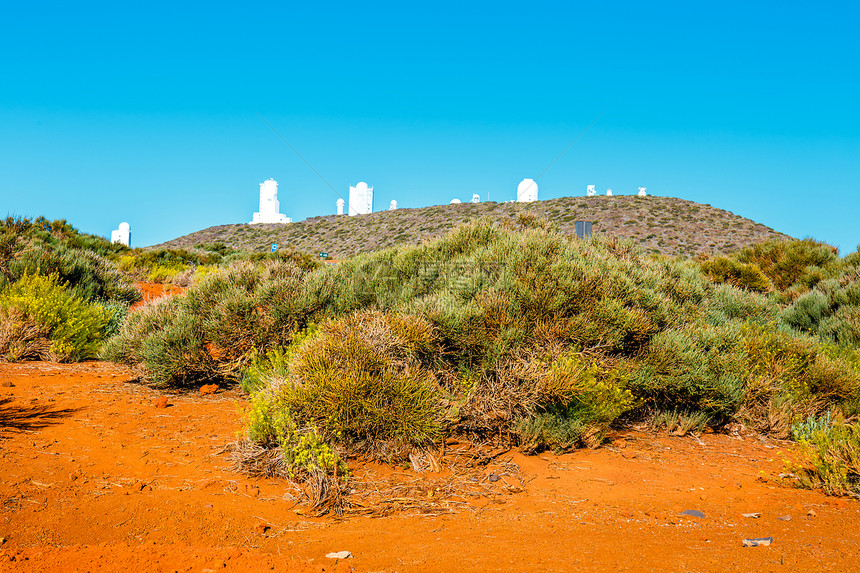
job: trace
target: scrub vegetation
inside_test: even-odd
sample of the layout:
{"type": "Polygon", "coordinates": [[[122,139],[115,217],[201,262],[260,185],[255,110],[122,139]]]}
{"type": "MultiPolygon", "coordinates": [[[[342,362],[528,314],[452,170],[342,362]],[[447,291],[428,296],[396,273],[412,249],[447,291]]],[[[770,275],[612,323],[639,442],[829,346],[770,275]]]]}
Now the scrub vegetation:
{"type": "Polygon", "coordinates": [[[0,360],[11,361],[41,359],[60,361],[76,361],[95,357],[104,338],[114,332],[127,314],[129,304],[140,299],[140,293],[116,267],[115,260],[128,249],[121,245],[112,244],[103,238],[81,233],[63,220],[52,221],[42,218],[32,220],[8,217],[0,222],[0,360]]]}
{"type": "Polygon", "coordinates": [[[860,494],[860,477],[856,455],[860,401],[860,251],[840,258],[834,248],[811,240],[763,242],[732,253],[686,259],[646,252],[631,242],[612,237],[576,239],[531,212],[500,222],[485,218],[462,224],[439,239],[359,255],[335,265],[321,265],[309,256],[289,251],[254,255],[233,251],[223,244],[201,244],[189,251],[135,251],[81,234],[63,222],[5,220],[0,237],[0,352],[6,360],[40,359],[79,360],[96,356],[135,367],[146,384],[179,390],[213,382],[241,384],[251,401],[244,440],[237,448],[237,464],[256,475],[279,475],[303,483],[318,510],[338,509],[349,478],[345,460],[354,455],[391,463],[425,459],[446,439],[457,438],[516,447],[528,452],[598,446],[612,425],[638,421],[677,435],[737,427],[799,442],[809,461],[792,468],[799,484],[838,494],[860,494]],[[138,298],[125,273],[152,273],[161,267],[194,274],[183,294],[161,298],[129,314],[126,305],[138,298]]]}
{"type": "MultiPolygon", "coordinates": [[[[182,295],[158,301],[133,314],[103,351],[106,358],[140,367],[146,382],[172,388],[216,380],[240,381],[250,396],[248,464],[259,470],[259,455],[267,456],[269,472],[315,483],[333,496],[346,473],[341,461],[354,454],[397,463],[452,436],[506,443],[530,452],[599,445],[611,424],[642,419],[677,435],[737,424],[779,438],[795,437],[797,424],[826,418],[833,427],[852,428],[860,406],[860,354],[857,347],[857,253],[840,259],[831,247],[810,240],[766,243],[723,256],[687,260],[646,253],[631,243],[613,238],[573,239],[542,219],[527,214],[504,225],[485,219],[463,224],[441,239],[357,256],[337,265],[305,269],[289,260],[238,263],[204,276],[182,295]]],[[[842,491],[857,491],[857,472],[845,461],[842,491]]],[[[854,433],[834,429],[827,447],[850,442],[854,433]]]]}

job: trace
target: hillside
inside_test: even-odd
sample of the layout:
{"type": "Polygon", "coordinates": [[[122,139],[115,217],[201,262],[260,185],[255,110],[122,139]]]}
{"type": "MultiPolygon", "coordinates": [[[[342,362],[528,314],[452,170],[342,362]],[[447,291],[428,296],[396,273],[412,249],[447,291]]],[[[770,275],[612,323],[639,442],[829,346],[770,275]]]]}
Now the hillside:
{"type": "Polygon", "coordinates": [[[593,197],[567,197],[531,203],[493,203],[441,205],[417,209],[400,209],[352,217],[331,215],[311,218],[287,225],[271,224],[250,225],[246,224],[214,226],[161,244],[155,247],[190,248],[200,244],[222,242],[232,248],[259,251],[268,250],[272,243],[309,253],[324,252],[337,259],[401,244],[417,244],[429,238],[443,235],[455,225],[479,217],[489,217],[495,220],[511,220],[524,213],[536,214],[554,223],[564,232],[574,234],[576,221],[593,221],[593,233],[631,238],[646,250],[667,254],[692,256],[701,253],[726,253],[769,239],[789,237],[770,228],[721,209],[677,198],[650,196],[597,196],[593,197]]]}

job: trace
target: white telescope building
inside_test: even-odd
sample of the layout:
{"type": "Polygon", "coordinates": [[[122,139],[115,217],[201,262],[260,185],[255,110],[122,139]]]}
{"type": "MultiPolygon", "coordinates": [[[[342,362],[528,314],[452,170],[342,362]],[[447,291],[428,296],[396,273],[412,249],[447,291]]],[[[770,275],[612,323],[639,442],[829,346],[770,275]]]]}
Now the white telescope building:
{"type": "Polygon", "coordinates": [[[125,222],[121,222],[116,230],[112,230],[111,235],[111,243],[120,243],[126,246],[130,246],[130,227],[129,223],[125,222]]]}
{"type": "Polygon", "coordinates": [[[279,208],[279,202],[277,198],[278,188],[278,183],[272,178],[271,178],[260,184],[260,199],[259,212],[254,212],[252,221],[249,224],[268,223],[290,223],[291,219],[280,213],[279,208]]]}
{"type": "Polygon", "coordinates": [[[533,179],[527,178],[520,182],[517,188],[517,202],[533,202],[538,200],[538,185],[533,179]]]}
{"type": "Polygon", "coordinates": [[[363,182],[359,182],[356,186],[350,186],[349,195],[349,215],[352,216],[363,214],[368,214],[372,212],[373,196],[373,187],[368,187],[367,183],[363,182]]]}

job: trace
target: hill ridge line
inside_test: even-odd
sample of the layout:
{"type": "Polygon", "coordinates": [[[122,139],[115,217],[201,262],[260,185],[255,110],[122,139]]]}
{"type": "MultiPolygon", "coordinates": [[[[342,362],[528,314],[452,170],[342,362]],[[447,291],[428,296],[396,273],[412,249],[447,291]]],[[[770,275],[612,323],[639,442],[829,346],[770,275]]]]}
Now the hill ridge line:
{"type": "Polygon", "coordinates": [[[255,251],[268,251],[272,244],[309,253],[325,252],[338,259],[402,244],[419,244],[426,240],[443,235],[456,225],[480,217],[488,217],[498,221],[515,219],[520,214],[529,213],[543,217],[565,233],[575,234],[575,221],[592,221],[594,235],[607,235],[631,239],[645,250],[670,255],[694,256],[701,253],[709,254],[730,253],[748,245],[772,239],[792,239],[788,235],[729,211],[679,198],[654,196],[621,196],[565,197],[527,203],[467,203],[381,211],[351,217],[347,215],[322,215],[287,224],[234,224],[213,226],[148,248],[193,248],[197,245],[221,242],[232,248],[255,251]]]}

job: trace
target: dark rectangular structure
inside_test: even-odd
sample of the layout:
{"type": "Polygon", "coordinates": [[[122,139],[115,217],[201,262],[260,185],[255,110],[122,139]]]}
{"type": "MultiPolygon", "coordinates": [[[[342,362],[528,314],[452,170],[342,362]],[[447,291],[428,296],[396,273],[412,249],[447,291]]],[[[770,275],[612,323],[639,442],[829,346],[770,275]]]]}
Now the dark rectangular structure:
{"type": "Polygon", "coordinates": [[[588,221],[575,221],[575,229],[577,237],[582,238],[591,237],[592,233],[592,222],[588,221]]]}

